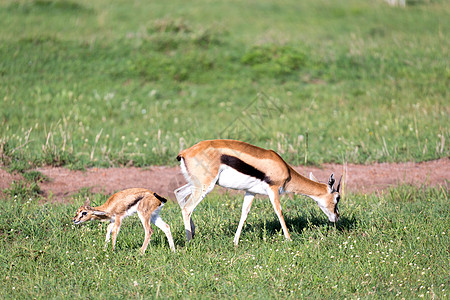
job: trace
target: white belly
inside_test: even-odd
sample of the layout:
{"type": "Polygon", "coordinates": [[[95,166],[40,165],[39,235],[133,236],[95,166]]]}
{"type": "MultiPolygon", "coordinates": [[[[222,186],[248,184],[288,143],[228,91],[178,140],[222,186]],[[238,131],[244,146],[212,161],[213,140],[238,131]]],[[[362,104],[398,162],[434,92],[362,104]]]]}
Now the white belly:
{"type": "Polygon", "coordinates": [[[137,212],[137,209],[139,202],[138,203],[130,208],[126,211],[125,216],[130,216],[137,212]]]}
{"type": "Polygon", "coordinates": [[[217,182],[218,185],[227,188],[249,191],[250,192],[260,194],[267,195],[267,189],[270,187],[267,183],[258,179],[239,172],[232,168],[226,165],[221,165],[217,182]]]}

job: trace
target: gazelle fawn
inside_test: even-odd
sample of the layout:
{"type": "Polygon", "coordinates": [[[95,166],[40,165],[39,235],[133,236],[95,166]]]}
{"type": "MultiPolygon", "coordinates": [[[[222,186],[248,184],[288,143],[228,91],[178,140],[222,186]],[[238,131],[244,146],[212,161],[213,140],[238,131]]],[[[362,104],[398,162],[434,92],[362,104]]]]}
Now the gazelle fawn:
{"type": "Polygon", "coordinates": [[[174,243],[169,225],[164,222],[159,215],[161,209],[167,200],[159,195],[143,188],[132,188],[118,192],[113,195],[102,205],[95,207],[91,207],[89,199],[85,201],[84,205],[77,210],[76,215],[73,219],[74,224],[79,224],[89,220],[111,221],[107,228],[105,247],[110,240],[111,232],[112,234],[112,248],[114,251],[117,236],[124,218],[137,212],[145,231],[145,236],[143,244],[140,250],[144,253],[150,240],[153,230],[150,223],[154,224],[164,232],[168,240],[171,250],[175,251],[174,243]]]}
{"type": "Polygon", "coordinates": [[[234,239],[234,243],[237,247],[243,225],[250,210],[255,194],[268,195],[280,222],[286,239],[291,240],[287,229],[280,205],[280,193],[291,192],[306,195],[315,200],[331,222],[337,222],[339,217],[338,204],[340,197],[339,191],[340,185],[340,179],[336,189],[334,186],[335,180],[332,173],[327,184],[318,182],[311,173],[309,179],[299,174],[274,151],[264,149],[242,142],[234,140],[209,140],[200,142],[193,146],[180,152],[177,158],[180,162],[181,169],[188,183],[174,191],[181,208],[188,242],[193,237],[195,228],[191,216],[195,208],[214,187],[216,184],[223,187],[246,191],[244,199],[240,221],[234,239]]]}

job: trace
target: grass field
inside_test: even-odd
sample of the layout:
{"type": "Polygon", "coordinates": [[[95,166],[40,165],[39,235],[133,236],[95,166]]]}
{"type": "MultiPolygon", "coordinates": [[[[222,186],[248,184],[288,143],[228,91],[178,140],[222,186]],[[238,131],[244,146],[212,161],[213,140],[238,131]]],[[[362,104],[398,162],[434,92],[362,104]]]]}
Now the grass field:
{"type": "MultiPolygon", "coordinates": [[[[184,298],[376,298],[448,298],[450,258],[448,189],[402,186],[380,195],[347,194],[340,207],[341,221],[334,227],[311,200],[301,197],[283,197],[282,207],[293,242],[286,242],[268,199],[254,201],[237,249],[231,243],[239,220],[242,196],[211,194],[198,206],[193,216],[198,234],[187,247],[179,207],[170,201],[161,214],[171,226],[178,252],[171,254],[164,234],[156,229],[146,255],[139,255],[144,233],[137,217],[126,220],[119,235],[116,252],[102,250],[106,224],[92,223],[77,227],[70,223],[76,208],[85,201],[86,190],[74,196],[71,204],[50,204],[39,195],[39,182],[47,179],[31,168],[45,164],[80,169],[88,167],[174,165],[177,152],[201,140],[212,138],[234,138],[275,150],[291,164],[320,164],[324,162],[351,162],[355,163],[417,161],[449,157],[450,9],[449,1],[429,0],[407,1],[407,8],[390,7],[383,1],[286,0],[282,1],[256,0],[246,1],[0,0],[0,167],[23,173],[25,180],[13,183],[0,202],[0,298],[184,298]]],[[[106,195],[90,195],[97,204],[105,201],[106,195]]]]}
{"type": "MultiPolygon", "coordinates": [[[[178,205],[168,201],[161,215],[171,226],[177,250],[173,254],[162,231],[156,229],[145,255],[138,254],[145,234],[137,216],[126,219],[119,234],[115,252],[102,250],[106,224],[93,222],[80,226],[73,225],[71,220],[78,205],[85,201],[81,194],[75,197],[77,204],[66,205],[40,204],[36,199],[19,196],[12,201],[0,202],[0,294],[2,298],[148,298],[152,297],[263,298],[384,298],[412,299],[416,298],[443,299],[448,298],[449,286],[449,227],[448,192],[442,189],[422,189],[406,186],[389,191],[381,196],[350,195],[340,208],[342,218],[336,227],[326,222],[326,217],[312,201],[303,197],[283,198],[282,207],[293,242],[285,241],[279,224],[268,199],[257,199],[249,215],[237,248],[231,243],[238,224],[242,198],[228,195],[210,195],[198,207],[193,216],[197,228],[196,235],[189,246],[185,247],[185,234],[178,205]]],[[[99,203],[105,200],[104,196],[92,195],[94,202],[99,203]]]]}
{"type": "Polygon", "coordinates": [[[450,68],[449,64],[450,6],[447,1],[409,1],[406,9],[390,7],[383,1],[225,1],[189,1],[151,2],[133,1],[5,0],[0,3],[0,124],[0,141],[3,163],[12,169],[21,170],[41,164],[63,165],[73,168],[92,166],[175,164],[174,158],[181,147],[187,147],[200,140],[222,137],[244,140],[278,151],[288,162],[296,164],[329,162],[420,161],[449,156],[449,104],[450,68]]]}

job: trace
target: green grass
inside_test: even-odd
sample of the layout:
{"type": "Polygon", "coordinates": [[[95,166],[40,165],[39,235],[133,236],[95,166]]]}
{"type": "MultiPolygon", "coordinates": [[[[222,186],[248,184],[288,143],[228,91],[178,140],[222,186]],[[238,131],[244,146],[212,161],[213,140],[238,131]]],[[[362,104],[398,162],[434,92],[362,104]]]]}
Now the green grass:
{"type": "Polygon", "coordinates": [[[420,161],[449,156],[449,104],[450,68],[449,64],[450,6],[448,1],[413,1],[404,9],[390,7],[383,1],[267,1],[229,1],[225,2],[189,1],[152,2],[132,1],[7,0],[0,3],[0,161],[10,169],[22,171],[36,165],[51,165],[81,168],[92,166],[174,164],[179,149],[209,138],[235,138],[276,150],[289,162],[295,164],[333,162],[420,161]]]}
{"type": "MultiPolygon", "coordinates": [[[[262,198],[255,201],[244,228],[239,246],[234,248],[232,241],[239,219],[242,196],[211,194],[199,205],[193,216],[197,229],[197,234],[189,246],[185,246],[185,235],[178,205],[168,201],[161,215],[171,226],[177,250],[172,253],[162,232],[156,228],[146,254],[140,256],[139,249],[143,240],[143,230],[136,215],[126,220],[118,237],[116,252],[102,250],[106,224],[94,222],[75,227],[71,221],[78,204],[84,201],[83,194],[75,195],[73,204],[41,204],[36,197],[29,198],[22,195],[9,197],[0,203],[0,295],[2,299],[15,298],[139,298],[162,297],[241,298],[245,297],[262,298],[410,298],[444,299],[449,296],[449,225],[448,192],[441,188],[417,188],[405,186],[391,190],[380,196],[350,195],[340,204],[341,219],[337,226],[331,225],[312,200],[301,197],[283,197],[283,210],[293,242],[284,241],[280,226],[268,200],[262,198]]],[[[91,199],[96,203],[104,202],[107,196],[91,194],[91,199]]]]}
{"type": "MultiPolygon", "coordinates": [[[[74,227],[70,219],[89,191],[81,191],[70,204],[43,203],[38,183],[47,179],[38,172],[29,170],[32,166],[49,165],[73,168],[166,164],[175,164],[176,153],[200,140],[212,138],[235,138],[275,150],[292,164],[319,164],[325,162],[421,161],[450,156],[449,133],[450,40],[449,1],[408,1],[405,9],[386,6],[385,1],[311,1],[206,1],[4,0],[0,4],[0,166],[24,174],[24,181],[15,182],[5,191],[0,206],[0,298],[122,298],[126,297],[281,298],[447,298],[449,286],[448,191],[442,188],[399,187],[381,195],[349,195],[340,207],[342,217],[337,226],[330,225],[311,199],[283,197],[283,210],[293,241],[285,242],[278,222],[267,199],[256,200],[245,225],[238,249],[231,243],[239,220],[242,197],[212,194],[199,205],[193,216],[198,234],[187,247],[179,207],[168,202],[161,215],[171,225],[178,253],[171,253],[163,233],[156,229],[147,252],[143,257],[138,251],[144,235],[137,217],[126,220],[119,235],[116,252],[102,250],[106,224],[94,223],[74,227]]],[[[107,200],[105,195],[90,195],[97,204],[107,200]]]]}

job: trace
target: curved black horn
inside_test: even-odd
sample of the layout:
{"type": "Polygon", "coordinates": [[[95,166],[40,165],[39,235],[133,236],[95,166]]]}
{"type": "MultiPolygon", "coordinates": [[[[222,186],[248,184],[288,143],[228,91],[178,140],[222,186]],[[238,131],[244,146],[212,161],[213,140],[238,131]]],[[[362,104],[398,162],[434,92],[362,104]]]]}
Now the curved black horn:
{"type": "Polygon", "coordinates": [[[340,188],[342,176],[341,174],[336,190],[338,193],[340,190],[340,188]]]}

